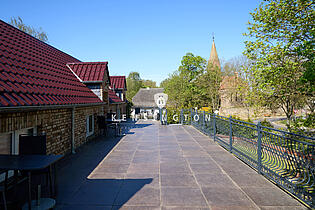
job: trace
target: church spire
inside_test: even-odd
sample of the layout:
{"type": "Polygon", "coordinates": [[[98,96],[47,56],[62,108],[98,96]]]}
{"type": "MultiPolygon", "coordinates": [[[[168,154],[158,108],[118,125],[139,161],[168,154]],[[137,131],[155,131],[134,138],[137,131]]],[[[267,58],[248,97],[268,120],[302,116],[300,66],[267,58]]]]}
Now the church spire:
{"type": "Polygon", "coordinates": [[[212,39],[213,37],[213,39],[211,51],[209,60],[208,61],[208,66],[212,65],[214,67],[219,67],[220,71],[221,69],[220,62],[218,56],[215,45],[214,38],[214,33],[212,39]]]}

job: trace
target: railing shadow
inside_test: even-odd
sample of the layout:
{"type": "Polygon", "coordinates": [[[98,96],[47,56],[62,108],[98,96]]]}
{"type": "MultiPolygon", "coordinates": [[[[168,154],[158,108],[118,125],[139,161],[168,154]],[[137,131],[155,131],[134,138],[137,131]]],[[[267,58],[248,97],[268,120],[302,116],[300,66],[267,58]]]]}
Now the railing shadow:
{"type": "MultiPolygon", "coordinates": [[[[131,130],[144,128],[153,125],[150,123],[146,124],[142,123],[137,123],[137,121],[128,121],[124,122],[121,122],[119,126],[119,129],[121,129],[121,134],[124,135],[131,134],[135,134],[135,132],[131,130]]],[[[111,130],[108,130],[109,135],[111,135],[111,136],[115,134],[115,130],[113,129],[109,129],[111,130]]]]}

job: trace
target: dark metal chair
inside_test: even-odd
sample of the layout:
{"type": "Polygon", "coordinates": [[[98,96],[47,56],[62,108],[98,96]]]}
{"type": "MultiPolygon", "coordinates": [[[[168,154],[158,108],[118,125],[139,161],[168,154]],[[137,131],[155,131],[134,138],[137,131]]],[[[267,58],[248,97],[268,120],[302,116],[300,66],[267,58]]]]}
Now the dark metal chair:
{"type": "Polygon", "coordinates": [[[24,135],[20,135],[19,138],[19,154],[22,155],[46,155],[46,135],[34,136],[24,135]]]}
{"type": "Polygon", "coordinates": [[[101,130],[103,130],[103,133],[106,137],[109,133],[109,129],[114,129],[112,130],[116,129],[116,125],[115,124],[111,122],[111,116],[113,115],[108,113],[107,115],[107,119],[105,116],[97,116],[97,122],[100,129],[101,130]]]}
{"type": "Polygon", "coordinates": [[[10,177],[9,176],[9,170],[3,169],[1,169],[0,172],[0,174],[4,174],[5,175],[5,179],[0,184],[0,191],[2,195],[3,207],[6,210],[7,210],[7,206],[6,193],[7,193],[9,189],[14,188],[20,183],[26,180],[25,178],[21,178],[17,177],[16,171],[15,173],[14,171],[14,176],[10,177]]]}
{"type": "Polygon", "coordinates": [[[2,195],[3,205],[4,210],[7,210],[6,197],[5,193],[6,194],[5,186],[4,188],[4,186],[0,186],[0,191],[2,195]]]}
{"type": "Polygon", "coordinates": [[[7,186],[8,174],[8,170],[0,170],[0,174],[5,174],[5,180],[1,183],[0,187],[0,191],[2,195],[3,205],[4,210],[7,210],[7,205],[6,196],[7,186]]]}
{"type": "Polygon", "coordinates": [[[97,116],[97,123],[100,130],[102,130],[104,135],[106,134],[107,130],[106,125],[106,121],[105,116],[97,116]]]}
{"type": "MultiPolygon", "coordinates": [[[[46,135],[33,136],[25,135],[20,135],[19,140],[19,154],[22,155],[46,155],[46,135]]],[[[40,175],[45,174],[46,176],[46,185],[47,183],[47,186],[49,181],[50,189],[50,194],[52,194],[52,186],[51,167],[48,168],[39,170],[32,172],[32,174],[36,175],[40,175]]]]}

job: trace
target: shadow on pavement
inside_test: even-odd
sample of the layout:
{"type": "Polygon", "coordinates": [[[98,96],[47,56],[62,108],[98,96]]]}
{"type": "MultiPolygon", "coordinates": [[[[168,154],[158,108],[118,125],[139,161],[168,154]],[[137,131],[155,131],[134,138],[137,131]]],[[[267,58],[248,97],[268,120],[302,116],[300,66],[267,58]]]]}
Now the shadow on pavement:
{"type": "MultiPolygon", "coordinates": [[[[113,179],[109,177],[112,172],[104,172],[98,175],[101,176],[90,178],[89,176],[101,162],[112,150],[120,141],[122,137],[101,137],[84,145],[77,150],[76,154],[72,154],[68,156],[58,164],[58,192],[56,209],[110,209],[114,206],[119,208],[121,206],[125,203],[147,184],[151,183],[152,179],[148,178],[140,179],[131,179],[117,178],[113,179]]],[[[150,124],[138,124],[130,123],[130,129],[148,127],[150,124]]]]}
{"type": "Polygon", "coordinates": [[[84,210],[89,209],[112,209],[113,207],[118,209],[122,206],[128,201],[139,191],[147,184],[151,183],[153,179],[147,178],[149,179],[90,179],[85,181],[77,191],[71,195],[59,195],[57,201],[57,205],[56,209],[69,210],[76,209],[80,209],[84,210]]]}

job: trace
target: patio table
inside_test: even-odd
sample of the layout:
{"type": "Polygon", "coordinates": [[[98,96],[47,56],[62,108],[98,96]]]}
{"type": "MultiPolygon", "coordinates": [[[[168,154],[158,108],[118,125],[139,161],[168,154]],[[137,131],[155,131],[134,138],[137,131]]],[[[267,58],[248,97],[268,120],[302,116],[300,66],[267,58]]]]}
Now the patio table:
{"type": "Polygon", "coordinates": [[[115,126],[115,136],[122,136],[121,130],[121,126],[122,120],[117,120],[119,119],[115,120],[108,119],[105,121],[109,124],[114,124],[115,126]]]}
{"type": "MultiPolygon", "coordinates": [[[[51,167],[56,165],[53,165],[64,156],[61,155],[0,155],[0,169],[11,170],[15,170],[15,171],[19,170],[27,172],[28,178],[28,206],[30,210],[32,208],[31,187],[31,175],[32,171],[43,169],[50,167],[50,177],[52,176],[51,173],[51,167]]],[[[56,169],[54,166],[54,173],[55,171],[54,180],[54,194],[56,194],[56,169]]]]}

